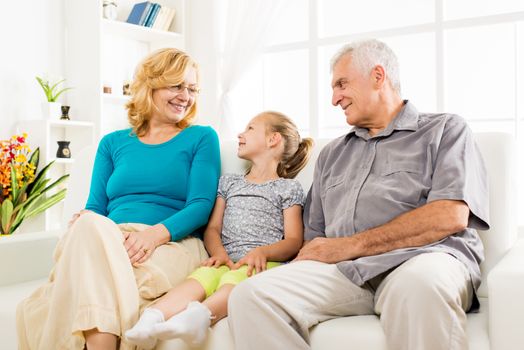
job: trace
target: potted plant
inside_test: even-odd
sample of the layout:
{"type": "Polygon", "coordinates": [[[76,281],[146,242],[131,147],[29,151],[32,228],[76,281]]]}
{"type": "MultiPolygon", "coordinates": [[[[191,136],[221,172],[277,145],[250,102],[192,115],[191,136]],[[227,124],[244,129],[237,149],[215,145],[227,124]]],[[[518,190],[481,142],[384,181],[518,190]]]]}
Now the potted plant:
{"type": "Polygon", "coordinates": [[[37,76],[36,79],[43,90],[45,94],[47,101],[42,104],[42,111],[45,118],[56,118],[58,119],[61,115],[61,104],[57,100],[60,95],[64,92],[71,89],[67,87],[60,89],[60,85],[66,80],[64,79],[60,80],[54,83],[50,82],[48,79],[42,78],[37,76]]]}
{"type": "Polygon", "coordinates": [[[38,147],[32,154],[26,142],[27,134],[22,135],[15,135],[8,140],[0,141],[0,235],[11,235],[25,219],[38,215],[65,198],[66,188],[60,189],[53,194],[51,190],[55,189],[69,177],[68,173],[52,183],[46,176],[48,171],[54,162],[49,163],[41,170],[37,172],[40,152],[38,147]]]}

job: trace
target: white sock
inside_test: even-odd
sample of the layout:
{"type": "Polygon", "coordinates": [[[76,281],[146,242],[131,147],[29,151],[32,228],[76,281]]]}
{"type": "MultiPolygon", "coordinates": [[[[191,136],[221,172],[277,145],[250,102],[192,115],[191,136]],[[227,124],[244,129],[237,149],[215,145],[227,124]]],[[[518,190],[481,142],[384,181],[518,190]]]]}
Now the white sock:
{"type": "Polygon", "coordinates": [[[151,335],[159,339],[164,340],[175,338],[180,338],[192,346],[198,346],[205,340],[207,331],[210,326],[211,320],[211,311],[205,306],[198,302],[190,302],[185,310],[175,315],[165,322],[155,324],[152,327],[151,335]]]}
{"type": "Polygon", "coordinates": [[[151,349],[156,345],[156,339],[150,335],[153,325],[159,323],[164,322],[164,318],[163,314],[160,310],[153,308],[146,308],[137,323],[130,329],[125,332],[125,337],[127,341],[134,345],[138,346],[146,350],[151,349]]]}

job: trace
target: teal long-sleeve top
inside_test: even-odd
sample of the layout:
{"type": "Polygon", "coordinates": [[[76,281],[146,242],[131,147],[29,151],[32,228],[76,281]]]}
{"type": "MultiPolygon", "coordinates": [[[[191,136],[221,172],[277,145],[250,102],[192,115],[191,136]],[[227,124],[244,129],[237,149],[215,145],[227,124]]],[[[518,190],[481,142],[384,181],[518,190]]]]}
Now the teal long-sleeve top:
{"type": "Polygon", "coordinates": [[[207,222],[215,201],[220,171],[220,158],[218,136],[212,128],[204,126],[189,126],[167,142],[151,145],[142,143],[131,129],[117,131],[104,136],[99,144],[93,170],[90,191],[86,208],[109,218],[118,224],[123,223],[164,224],[170,233],[172,241],[179,240],[191,234],[199,234],[199,228],[203,227],[207,222]]]}

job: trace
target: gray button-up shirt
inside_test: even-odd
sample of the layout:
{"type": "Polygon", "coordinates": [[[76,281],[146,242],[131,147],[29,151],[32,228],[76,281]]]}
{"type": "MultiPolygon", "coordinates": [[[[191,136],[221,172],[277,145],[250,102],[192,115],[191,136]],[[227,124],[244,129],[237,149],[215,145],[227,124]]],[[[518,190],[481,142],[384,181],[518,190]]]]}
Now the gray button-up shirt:
{"type": "Polygon", "coordinates": [[[434,243],[421,247],[412,247],[394,250],[386,253],[337,263],[339,270],[357,285],[362,285],[372,278],[397,266],[416,255],[428,252],[443,252],[451,254],[468,267],[475,290],[481,283],[479,263],[483,260],[483,245],[475,229],[488,229],[488,189],[486,172],[481,155],[473,139],[472,132],[460,116],[448,114],[420,114],[411,103],[406,101],[402,109],[388,127],[373,137],[369,135],[367,129],[355,127],[346,135],[335,139],[322,150],[317,160],[313,183],[308,195],[304,211],[305,239],[310,240],[316,237],[345,237],[384,224],[402,214],[430,202],[443,199],[464,201],[470,209],[468,228],[434,243]]]}

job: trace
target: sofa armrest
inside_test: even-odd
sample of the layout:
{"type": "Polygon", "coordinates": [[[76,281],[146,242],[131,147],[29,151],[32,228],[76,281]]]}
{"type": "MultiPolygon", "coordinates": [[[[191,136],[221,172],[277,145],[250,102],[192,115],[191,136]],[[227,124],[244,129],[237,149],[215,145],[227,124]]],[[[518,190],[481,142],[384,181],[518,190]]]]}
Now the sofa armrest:
{"type": "Polygon", "coordinates": [[[491,350],[503,350],[522,349],[524,342],[524,333],[522,326],[524,323],[524,239],[520,238],[516,243],[498,263],[491,271],[488,276],[489,304],[489,334],[491,350]]]}
{"type": "Polygon", "coordinates": [[[0,287],[8,286],[47,277],[53,265],[53,253],[56,245],[60,237],[63,233],[63,229],[43,232],[16,234],[0,238],[0,287]]]}

